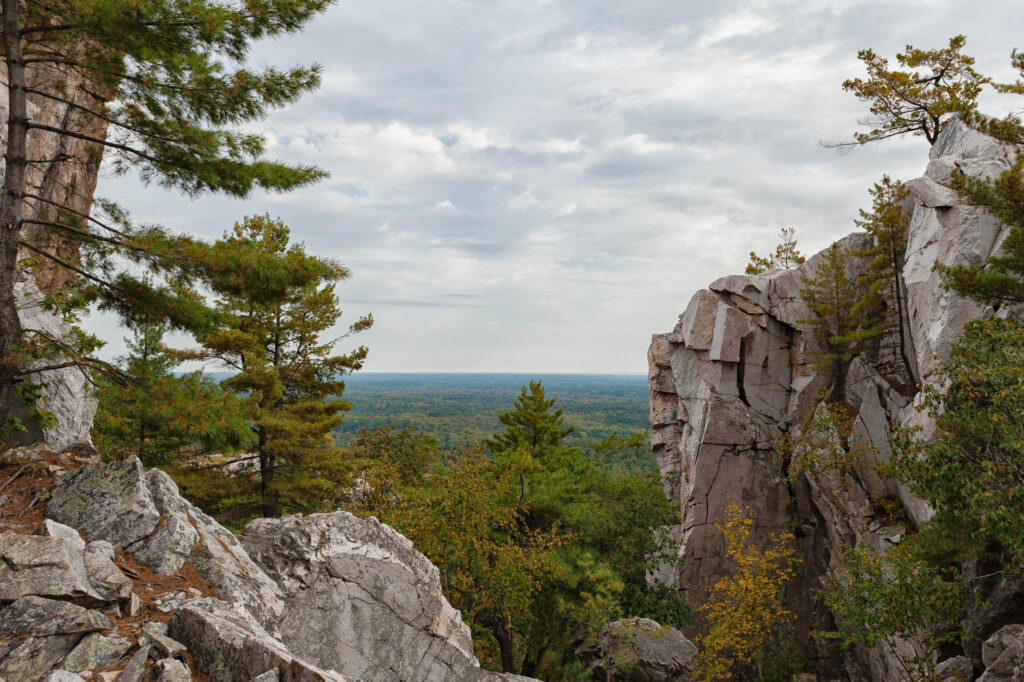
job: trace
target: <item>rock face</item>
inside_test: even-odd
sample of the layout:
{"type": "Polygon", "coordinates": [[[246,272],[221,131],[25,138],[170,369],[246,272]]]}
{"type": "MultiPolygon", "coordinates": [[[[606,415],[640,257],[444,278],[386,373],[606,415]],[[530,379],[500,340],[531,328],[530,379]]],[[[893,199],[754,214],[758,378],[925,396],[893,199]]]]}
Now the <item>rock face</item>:
{"type": "Polygon", "coordinates": [[[596,680],[619,680],[625,682],[685,682],[689,680],[698,651],[697,647],[677,630],[661,625],[651,619],[631,618],[626,620],[612,622],[603,627],[595,639],[583,642],[576,649],[577,656],[593,674],[596,680]]]}
{"type": "MultiPolygon", "coordinates": [[[[884,377],[885,351],[870,352],[853,360],[845,378],[845,398],[857,414],[850,440],[856,451],[867,453],[850,474],[803,475],[793,483],[778,445],[781,434],[800,431],[835,378],[811,366],[819,350],[805,321],[812,315],[800,296],[801,277],[812,277],[822,259],[821,253],[793,270],[773,270],[759,276],[728,276],[694,295],[671,333],[654,335],[649,352],[652,442],[666,491],[681,506],[684,555],[677,583],[693,606],[701,604],[709,586],[731,570],[722,557],[720,533],[715,526],[730,500],[746,508],[762,540],[772,531],[797,528],[802,567],[791,591],[799,641],[818,675],[834,676],[844,671],[835,653],[817,648],[806,633],[830,625],[830,615],[806,597],[829,570],[842,562],[843,548],[863,540],[880,551],[898,541],[906,530],[879,510],[890,500],[899,499],[912,522],[926,521],[932,511],[899,483],[880,479],[871,466],[889,456],[884,434],[894,425],[931,425],[915,407],[921,397],[898,392],[884,377]]],[[[956,335],[966,322],[987,312],[984,308],[943,289],[933,265],[980,264],[995,253],[1008,231],[982,210],[965,204],[949,186],[952,170],[993,178],[1010,166],[1013,150],[953,119],[933,147],[925,176],[909,183],[914,202],[904,267],[908,372],[913,381],[935,381],[931,373],[948,354],[956,335]]],[[[874,679],[894,679],[896,662],[877,652],[861,652],[862,673],[874,679]]],[[[871,245],[866,234],[853,234],[839,241],[841,247],[861,249],[871,245]]],[[[850,257],[846,269],[854,280],[866,270],[866,262],[850,257]]]]}
{"type": "MultiPolygon", "coordinates": [[[[97,671],[121,670],[120,682],[177,682],[192,679],[191,666],[213,681],[364,682],[532,682],[527,678],[482,671],[474,655],[469,629],[442,594],[438,570],[401,535],[374,519],[363,520],[344,513],[256,520],[247,528],[244,543],[181,497],[173,481],[161,470],[145,471],[137,458],[106,464],[91,464],[63,472],[52,488],[19,492],[36,499],[48,491],[47,520],[22,526],[23,531],[0,533],[0,680],[35,681],[56,670],[56,679],[97,678],[97,671]]],[[[35,447],[10,450],[0,460],[0,480],[7,480],[26,460],[40,468],[72,459],[35,447]]]]}
{"type": "Polygon", "coordinates": [[[175,573],[187,561],[228,600],[241,606],[272,632],[284,611],[281,590],[248,556],[236,537],[179,495],[176,486],[167,474],[157,469],[145,472],[137,457],[119,462],[82,467],[66,475],[54,489],[46,510],[50,518],[76,528],[87,540],[107,540],[117,549],[128,551],[142,564],[161,574],[175,573]]]}
{"type": "Polygon", "coordinates": [[[345,512],[256,520],[249,524],[240,539],[252,558],[282,587],[286,611],[279,624],[283,641],[297,654],[324,667],[335,669],[351,679],[394,680],[426,680],[469,679],[476,675],[477,661],[473,656],[470,630],[443,596],[437,568],[413,548],[410,541],[375,519],[360,519],[345,512]]]}
{"type": "MultiPolygon", "coordinates": [[[[27,217],[45,220],[55,218],[54,202],[82,214],[89,214],[101,160],[91,144],[81,139],[32,130],[29,135],[27,153],[29,159],[51,159],[47,164],[30,164],[26,176],[27,190],[41,199],[27,199],[27,217]]],[[[32,442],[43,439],[49,448],[59,451],[74,445],[91,444],[90,431],[97,405],[86,368],[74,366],[29,376],[27,380],[39,386],[43,404],[55,416],[55,424],[43,429],[22,406],[15,413],[27,427],[26,433],[9,441],[32,442]]],[[[75,106],[94,105],[90,87],[83,87],[82,80],[67,66],[51,64],[34,64],[29,67],[26,75],[29,87],[44,94],[28,94],[28,115],[33,122],[61,129],[75,106]]],[[[38,269],[22,271],[15,287],[21,321],[26,334],[62,340],[69,337],[72,329],[60,317],[42,306],[44,296],[55,291],[75,274],[45,260],[38,269]]],[[[67,236],[41,229],[34,231],[26,229],[26,237],[49,252],[71,261],[78,250],[78,244],[67,236]]],[[[98,138],[106,137],[107,122],[95,117],[85,117],[75,123],[79,132],[98,138]]],[[[8,93],[5,87],[0,89],[0,140],[5,138],[7,129],[8,93]]],[[[6,65],[0,65],[0,76],[6,84],[6,65]]]]}

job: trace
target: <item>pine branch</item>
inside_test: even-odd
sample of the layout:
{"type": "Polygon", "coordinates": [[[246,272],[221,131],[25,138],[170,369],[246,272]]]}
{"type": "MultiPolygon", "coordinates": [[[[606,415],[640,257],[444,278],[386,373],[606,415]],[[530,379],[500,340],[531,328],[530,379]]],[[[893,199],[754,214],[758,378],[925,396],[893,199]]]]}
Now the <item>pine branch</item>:
{"type": "Polygon", "coordinates": [[[22,219],[20,223],[27,224],[32,224],[61,229],[76,235],[84,239],[89,239],[99,241],[123,248],[137,250],[143,250],[138,247],[92,233],[58,222],[33,219],[22,219]]]}
{"type": "Polygon", "coordinates": [[[160,164],[160,160],[140,150],[130,146],[87,135],[72,130],[30,122],[26,126],[31,129],[36,129],[90,142],[106,147],[120,150],[137,156],[155,164],[160,164]]]}
{"type": "Polygon", "coordinates": [[[113,284],[97,277],[67,262],[53,254],[47,252],[23,240],[19,240],[19,245],[28,249],[52,261],[61,266],[78,274],[95,283],[108,288],[113,291],[120,291],[120,288],[113,284]]]}
{"type": "Polygon", "coordinates": [[[100,227],[120,236],[127,238],[127,236],[124,232],[111,227],[88,214],[68,207],[61,203],[50,200],[38,195],[30,193],[25,193],[24,197],[35,199],[54,206],[60,209],[68,212],[90,221],[94,223],[100,227]]]}

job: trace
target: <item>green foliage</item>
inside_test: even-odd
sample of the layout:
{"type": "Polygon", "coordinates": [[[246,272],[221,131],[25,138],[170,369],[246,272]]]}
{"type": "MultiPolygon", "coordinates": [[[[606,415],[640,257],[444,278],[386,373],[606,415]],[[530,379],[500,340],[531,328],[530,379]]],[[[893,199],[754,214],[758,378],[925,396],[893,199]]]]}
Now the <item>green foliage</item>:
{"type": "Polygon", "coordinates": [[[395,473],[395,482],[402,485],[420,484],[438,458],[437,439],[428,434],[417,433],[410,427],[399,429],[389,426],[377,427],[360,429],[350,446],[351,456],[356,460],[378,462],[386,466],[395,473]]]}
{"type": "Polygon", "coordinates": [[[263,515],[273,515],[283,510],[312,511],[332,509],[349,476],[330,434],[351,404],[339,400],[345,388],[340,377],[361,367],[368,351],[364,346],[344,355],[333,354],[337,342],[372,325],[372,318],[359,319],[339,338],[323,340],[322,333],[334,326],[341,314],[334,284],[348,277],[348,271],[334,261],[307,255],[301,245],[289,243],[290,231],[282,222],[263,217],[247,218],[221,241],[270,256],[272,261],[316,276],[313,281],[290,287],[278,298],[265,298],[259,284],[267,275],[256,267],[228,273],[230,287],[223,287],[217,304],[218,324],[196,337],[203,348],[191,356],[216,361],[237,372],[222,384],[248,397],[256,439],[253,456],[258,463],[259,489],[253,493],[263,515]]]}
{"type": "Polygon", "coordinates": [[[925,137],[929,144],[934,143],[946,119],[955,112],[972,112],[983,87],[990,80],[973,69],[975,59],[961,53],[966,40],[962,34],[950,39],[948,47],[932,50],[921,50],[908,45],[905,52],[895,55],[899,69],[891,69],[888,60],[869,49],[861,50],[857,55],[867,71],[867,78],[846,79],[843,84],[844,91],[852,92],[857,98],[869,104],[871,116],[860,122],[872,128],[868,131],[856,133],[852,142],[835,145],[842,147],[908,134],[925,137]]]}
{"type": "Polygon", "coordinates": [[[734,501],[730,501],[722,523],[715,526],[723,534],[726,554],[736,567],[733,575],[720,578],[710,590],[707,601],[699,609],[707,620],[707,629],[698,639],[701,649],[695,662],[694,679],[703,682],[733,679],[739,668],[746,666],[754,668],[759,679],[764,679],[766,663],[779,643],[779,633],[793,618],[784,601],[784,588],[791,581],[800,562],[796,556],[792,538],[780,533],[771,535],[764,550],[756,547],[751,536],[753,522],[734,501]]]}
{"type": "Polygon", "coordinates": [[[1024,326],[1009,320],[988,319],[969,322],[941,369],[946,391],[926,386],[925,405],[937,426],[936,438],[921,443],[913,433],[901,432],[894,441],[894,461],[890,473],[912,483],[914,491],[939,511],[932,523],[940,535],[944,532],[953,537],[962,536],[964,527],[972,529],[974,547],[992,545],[1005,549],[1016,564],[1024,560],[1024,529],[1019,520],[1024,517],[1024,326]]]}
{"type": "Polygon", "coordinates": [[[966,593],[962,580],[952,571],[938,569],[919,558],[907,540],[881,555],[868,548],[857,548],[847,554],[845,568],[827,579],[821,596],[836,619],[838,632],[818,633],[820,637],[840,640],[844,645],[861,644],[872,646],[883,643],[903,667],[910,680],[936,681],[934,653],[942,643],[959,641],[960,634],[954,626],[963,615],[966,593]]]}
{"type": "MultiPolygon", "coordinates": [[[[254,42],[293,33],[330,5],[330,0],[247,0],[229,3],[210,0],[140,0],[136,2],[59,0],[45,3],[22,3],[20,21],[25,51],[41,63],[57,64],[83,76],[87,87],[97,94],[94,105],[83,110],[80,105],[72,111],[69,133],[97,118],[108,121],[112,134],[109,141],[97,140],[117,173],[137,169],[145,180],[193,193],[217,191],[244,198],[255,188],[285,190],[322,178],[324,173],[312,167],[295,167],[262,159],[265,143],[263,136],[239,127],[260,120],[267,110],[282,107],[320,84],[320,67],[281,69],[269,66],[256,70],[244,66],[254,42]]],[[[57,81],[53,90],[59,94],[71,86],[57,81]]]]}
{"type": "Polygon", "coordinates": [[[990,258],[983,268],[975,265],[936,266],[943,275],[946,286],[952,290],[981,302],[996,306],[1024,302],[1024,177],[1024,159],[1018,158],[1010,169],[993,182],[960,174],[954,176],[954,186],[971,204],[986,208],[1002,223],[1010,228],[1009,232],[1001,247],[1003,255],[990,258]]]}
{"type": "Polygon", "coordinates": [[[836,473],[844,482],[846,476],[854,472],[854,465],[864,454],[851,447],[848,440],[856,415],[853,410],[843,403],[833,403],[829,405],[820,404],[792,437],[784,436],[779,447],[783,455],[789,457],[788,476],[790,481],[795,482],[803,475],[818,476],[836,473]]]}
{"type": "MultiPolygon", "coordinates": [[[[442,451],[458,450],[466,439],[482,440],[502,428],[497,414],[508,407],[508,396],[530,381],[529,375],[486,374],[377,374],[360,372],[346,380],[346,399],[354,404],[334,433],[336,443],[349,448],[359,429],[385,426],[406,427],[433,436],[442,451]]],[[[611,467],[656,472],[658,467],[648,446],[641,448],[622,441],[636,442],[636,433],[649,428],[648,402],[649,394],[646,376],[592,375],[548,375],[542,377],[545,388],[559,396],[559,406],[564,409],[565,424],[575,428],[564,442],[583,451],[586,455],[601,459],[611,467]],[[597,443],[607,439],[610,449],[598,451],[597,443]]]]}
{"type": "Polygon", "coordinates": [[[130,327],[134,337],[128,341],[129,354],[119,359],[124,376],[117,380],[108,374],[102,375],[98,382],[99,405],[92,433],[97,447],[107,458],[120,459],[133,455],[137,456],[148,466],[166,465],[200,449],[234,452],[249,446],[253,440],[247,413],[239,398],[199,372],[178,376],[171,374],[179,362],[162,343],[167,325],[139,323],[130,327]]]}
{"type": "Polygon", "coordinates": [[[903,275],[907,237],[911,216],[904,206],[909,196],[909,189],[901,182],[884,175],[880,183],[875,183],[870,191],[873,206],[870,211],[860,210],[860,219],[854,222],[872,238],[873,244],[868,250],[854,252],[855,255],[869,258],[868,271],[857,280],[866,290],[852,310],[854,317],[861,320],[863,338],[892,334],[899,346],[895,349],[900,366],[885,373],[902,385],[907,393],[912,393],[914,380],[907,350],[906,325],[908,321],[905,309],[903,275]]]}
{"type": "Polygon", "coordinates": [[[670,625],[683,625],[690,613],[672,588],[647,583],[649,562],[675,558],[678,549],[659,528],[678,522],[678,510],[664,496],[656,473],[633,474],[584,455],[580,449],[567,445],[569,431],[564,416],[537,380],[521,390],[512,410],[500,413],[506,428],[489,439],[487,450],[469,445],[456,454],[439,458],[433,469],[424,469],[428,457],[389,454],[402,447],[410,455],[418,449],[408,445],[419,443],[425,453],[427,441],[391,429],[362,433],[352,450],[360,486],[353,509],[385,519],[405,534],[440,568],[449,600],[464,613],[474,632],[477,651],[486,665],[556,680],[575,674],[571,640],[577,632],[622,616],[648,616],[670,625]],[[423,475],[418,481],[401,470],[404,466],[423,475]]]}
{"type": "Polygon", "coordinates": [[[834,387],[830,398],[834,403],[843,399],[845,372],[850,361],[877,332],[864,328],[863,319],[854,314],[854,308],[860,297],[854,282],[847,272],[848,251],[834,242],[822,255],[822,261],[818,266],[813,277],[802,277],[801,296],[811,309],[814,317],[799,322],[811,325],[812,336],[821,345],[821,351],[814,361],[814,368],[831,372],[834,379],[834,387]]]}
{"type": "Polygon", "coordinates": [[[805,262],[806,258],[796,249],[795,227],[780,228],[780,242],[773,253],[763,257],[751,251],[749,255],[750,261],[746,267],[745,274],[752,275],[758,275],[775,268],[791,269],[805,262]]]}
{"type": "MultiPolygon", "coordinates": [[[[25,150],[30,132],[46,148],[63,149],[60,139],[74,138],[85,144],[81,158],[48,160],[97,167],[100,159],[117,174],[137,171],[143,180],[195,195],[210,191],[244,198],[256,190],[285,191],[314,182],[326,174],[315,167],[289,165],[265,159],[265,137],[248,129],[269,111],[286,105],[319,85],[320,67],[246,67],[254,43],[293,33],[329,6],[331,0],[136,0],[57,0],[9,3],[1,38],[11,66],[6,81],[14,124],[5,141],[4,195],[14,199],[0,206],[0,221],[7,227],[0,262],[1,353],[0,416],[6,416],[11,406],[11,387],[25,375],[46,370],[25,368],[21,329],[14,322],[13,271],[35,260],[76,274],[76,304],[96,304],[131,322],[165,321],[174,329],[200,333],[217,324],[216,316],[196,290],[229,286],[229,273],[252,268],[265,273],[257,290],[275,297],[287,288],[315,280],[313,272],[281,271],[274,258],[224,242],[217,246],[153,225],[135,225],[121,207],[98,199],[88,213],[76,199],[34,195],[25,180],[28,164],[25,150]],[[61,123],[52,126],[25,116],[26,95],[37,103],[54,101],[68,110],[61,123]],[[55,242],[74,246],[69,250],[49,248],[55,242]]],[[[43,339],[76,364],[101,369],[88,342],[52,338],[36,329],[26,339],[29,345],[43,339]]],[[[73,185],[66,188],[66,197],[81,197],[73,185]]]]}

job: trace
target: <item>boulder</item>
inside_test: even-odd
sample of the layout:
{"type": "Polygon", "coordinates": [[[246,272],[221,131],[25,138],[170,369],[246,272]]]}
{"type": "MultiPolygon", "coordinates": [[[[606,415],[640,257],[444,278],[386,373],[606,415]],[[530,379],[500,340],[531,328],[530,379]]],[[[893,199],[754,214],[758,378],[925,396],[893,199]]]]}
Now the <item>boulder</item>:
{"type": "Polygon", "coordinates": [[[275,669],[281,681],[310,682],[344,682],[345,678],[338,673],[323,670],[294,656],[283,643],[272,636],[250,617],[232,609],[221,601],[209,598],[188,600],[176,611],[169,622],[168,634],[186,645],[194,660],[197,670],[219,682],[248,682],[275,669]]]}
{"type": "Polygon", "coordinates": [[[934,678],[938,682],[970,682],[974,676],[974,672],[970,660],[964,656],[957,656],[941,662],[936,666],[934,678]]]}
{"type": "Polygon", "coordinates": [[[158,573],[169,574],[178,571],[187,561],[194,565],[199,574],[213,585],[221,597],[243,608],[272,631],[281,615],[283,607],[280,589],[250,558],[233,534],[179,495],[177,487],[167,474],[157,469],[145,472],[140,461],[133,457],[122,461],[82,467],[64,476],[53,490],[46,514],[51,518],[74,527],[91,542],[107,541],[116,549],[130,552],[138,561],[158,573]]]}
{"type": "Polygon", "coordinates": [[[192,676],[186,665],[179,660],[171,658],[158,660],[153,666],[151,672],[155,677],[155,682],[192,682],[192,676]]]}
{"type": "Polygon", "coordinates": [[[37,680],[55,668],[73,651],[82,639],[91,633],[101,632],[112,627],[113,623],[104,615],[64,601],[58,601],[35,596],[25,596],[0,609],[0,679],[13,680],[37,680]]]}
{"type": "Polygon", "coordinates": [[[0,602],[9,602],[28,595],[58,598],[75,602],[87,606],[97,606],[127,600],[131,593],[131,582],[110,559],[100,555],[82,552],[73,540],[57,537],[3,533],[0,537],[0,602]]]}
{"type": "Polygon", "coordinates": [[[66,670],[55,670],[46,675],[42,680],[42,682],[85,682],[81,676],[66,670]]]}
{"type": "Polygon", "coordinates": [[[685,682],[689,679],[698,651],[697,647],[674,628],[663,626],[650,619],[631,618],[609,623],[594,637],[576,647],[576,654],[596,679],[635,682],[685,682]]]}
{"type": "Polygon", "coordinates": [[[1024,678],[1024,635],[1020,635],[1015,639],[1011,640],[1000,654],[991,664],[987,666],[985,672],[978,678],[978,682],[1021,682],[1024,678]]]}
{"type": "Polygon", "coordinates": [[[982,659],[986,668],[993,666],[998,659],[1004,652],[1008,648],[1024,635],[1024,624],[1011,624],[1003,627],[985,640],[982,646],[982,659]]]}
{"type": "Polygon", "coordinates": [[[450,679],[469,679],[478,672],[469,629],[443,596],[437,568],[415,549],[410,541],[376,519],[361,519],[345,512],[273,519],[257,519],[247,526],[241,538],[250,555],[282,588],[286,606],[280,625],[283,640],[294,654],[321,667],[333,669],[352,679],[440,681],[450,679]]]}
{"type": "Polygon", "coordinates": [[[44,519],[34,531],[34,535],[49,537],[62,538],[69,541],[77,550],[85,550],[86,544],[80,534],[73,528],[49,519],[44,519]]]}
{"type": "Polygon", "coordinates": [[[67,657],[61,666],[65,669],[76,672],[91,670],[95,668],[107,666],[121,660],[131,647],[131,643],[126,639],[114,637],[108,637],[95,632],[83,638],[67,657]]]}
{"type": "Polygon", "coordinates": [[[151,648],[149,645],[142,645],[131,657],[120,674],[116,679],[116,682],[142,682],[147,671],[146,665],[151,648]]]}

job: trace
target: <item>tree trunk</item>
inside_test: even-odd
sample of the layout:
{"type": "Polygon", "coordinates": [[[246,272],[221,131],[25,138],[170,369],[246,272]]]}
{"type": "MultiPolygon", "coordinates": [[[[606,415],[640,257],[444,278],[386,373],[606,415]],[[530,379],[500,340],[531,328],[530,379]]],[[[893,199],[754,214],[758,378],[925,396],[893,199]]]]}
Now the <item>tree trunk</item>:
{"type": "Polygon", "coordinates": [[[497,615],[492,618],[492,631],[499,645],[503,673],[515,673],[515,665],[511,631],[510,624],[507,619],[502,615],[497,615]]]}
{"type": "Polygon", "coordinates": [[[7,68],[9,103],[3,189],[0,198],[0,424],[4,423],[10,413],[15,397],[15,384],[21,369],[21,361],[18,351],[22,333],[13,287],[17,276],[17,260],[23,208],[27,162],[27,117],[26,82],[20,31],[20,0],[2,0],[3,16],[2,37],[7,68]]]}
{"type": "Polygon", "coordinates": [[[260,466],[259,476],[260,480],[260,507],[263,517],[276,517],[277,509],[272,498],[271,480],[273,475],[274,459],[272,455],[267,449],[267,436],[265,430],[261,428],[259,432],[258,451],[260,466]]]}

